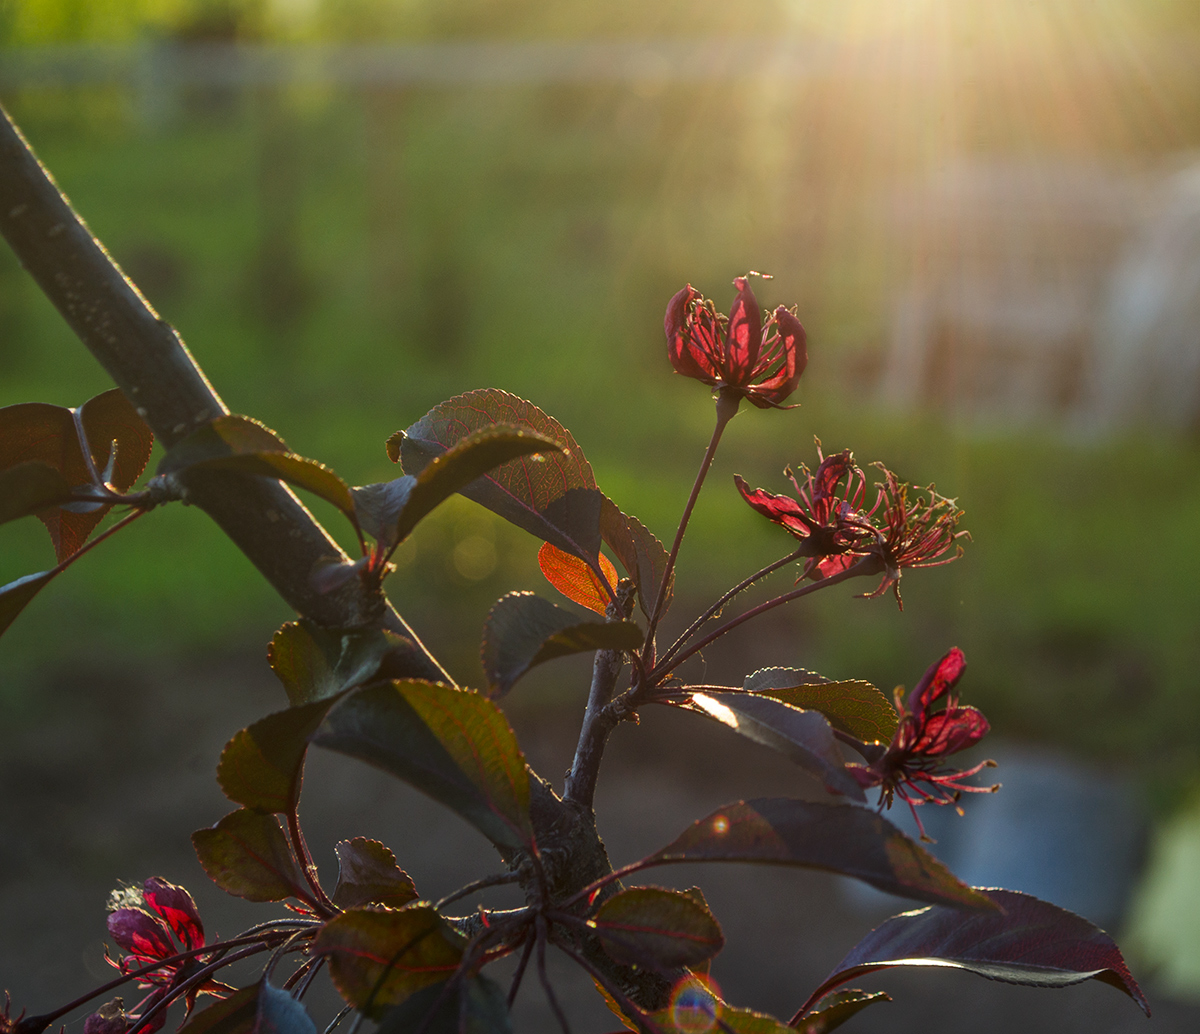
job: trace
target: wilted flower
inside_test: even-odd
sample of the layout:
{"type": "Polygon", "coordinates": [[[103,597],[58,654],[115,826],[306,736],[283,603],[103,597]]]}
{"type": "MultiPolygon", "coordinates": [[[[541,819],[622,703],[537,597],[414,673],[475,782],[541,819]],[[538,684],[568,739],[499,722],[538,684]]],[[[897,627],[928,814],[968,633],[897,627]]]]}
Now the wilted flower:
{"type": "Polygon", "coordinates": [[[778,407],[796,388],[807,362],[805,331],[795,315],[781,305],[769,316],[764,327],[760,307],[744,276],[733,280],[738,293],[728,318],[717,312],[713,302],[703,298],[690,284],[674,295],[667,308],[664,323],[671,363],[677,372],[718,388],[728,388],[760,408],[778,407]]]}
{"type": "Polygon", "coordinates": [[[930,802],[941,805],[956,804],[962,792],[986,793],[998,790],[998,785],[984,787],[965,785],[961,781],[996,763],[984,761],[967,770],[954,770],[944,767],[942,759],[977,744],[991,728],[984,715],[973,707],[959,705],[955,687],[965,668],[965,659],[961,650],[954,648],[927,670],[922,679],[902,703],[898,689],[895,698],[899,722],[891,743],[870,765],[850,764],[847,769],[863,788],[880,786],[880,805],[890,807],[896,794],[909,804],[923,839],[928,839],[915,807],[930,802]],[[946,707],[936,713],[932,709],[945,696],[946,707]]]}
{"type": "Polygon", "coordinates": [[[962,549],[958,546],[953,556],[944,556],[960,537],[970,537],[968,532],[954,530],[964,511],[957,509],[955,501],[938,495],[931,484],[925,491],[926,498],[915,494],[910,498],[910,486],[900,481],[895,474],[881,464],[875,464],[885,475],[873,513],[882,505],[880,538],[874,550],[884,565],[884,574],[879,586],[866,596],[873,599],[891,587],[901,610],[903,606],[898,585],[902,569],[935,566],[948,563],[962,555],[962,549]]]}
{"type": "MultiPolygon", "coordinates": [[[[141,889],[133,888],[115,892],[110,902],[111,911],[107,923],[109,934],[126,953],[119,961],[109,958],[109,962],[123,973],[128,973],[155,962],[203,947],[206,943],[203,926],[192,898],[186,889],[156,877],[145,880],[141,889]]],[[[198,967],[199,963],[194,957],[168,963],[137,978],[138,987],[155,989],[129,1016],[135,1018],[154,1006],[165,994],[198,967]]],[[[211,979],[187,991],[186,1002],[189,1013],[198,994],[208,994],[223,997],[235,990],[228,985],[211,979]]],[[[165,1009],[144,1029],[150,1034],[161,1027],[165,1019],[165,1009]]]]}
{"type": "Polygon", "coordinates": [[[130,1026],[130,1019],[124,1008],[123,998],[118,997],[106,1003],[98,1010],[86,1018],[84,1025],[84,1034],[123,1034],[130,1026]]]}
{"type": "Polygon", "coordinates": [[[815,475],[802,463],[800,480],[789,467],[785,472],[795,486],[796,498],[771,493],[761,489],[750,490],[743,478],[735,475],[735,484],[746,502],[754,509],[782,527],[801,542],[801,555],[809,557],[803,575],[818,578],[827,577],[846,569],[853,562],[855,553],[865,552],[864,542],[875,539],[875,530],[861,509],[865,488],[865,479],[848,449],[825,458],[817,441],[818,465],[815,475]]]}

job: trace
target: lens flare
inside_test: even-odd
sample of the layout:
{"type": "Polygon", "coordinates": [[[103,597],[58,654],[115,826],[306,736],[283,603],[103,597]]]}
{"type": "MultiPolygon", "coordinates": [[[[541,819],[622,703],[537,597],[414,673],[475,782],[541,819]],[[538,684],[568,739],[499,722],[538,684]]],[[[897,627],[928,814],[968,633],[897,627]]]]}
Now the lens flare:
{"type": "Polygon", "coordinates": [[[678,982],[672,993],[669,1007],[672,1023],[679,1034],[706,1034],[716,1028],[718,1015],[721,1008],[719,990],[711,980],[693,975],[689,975],[678,982]]]}

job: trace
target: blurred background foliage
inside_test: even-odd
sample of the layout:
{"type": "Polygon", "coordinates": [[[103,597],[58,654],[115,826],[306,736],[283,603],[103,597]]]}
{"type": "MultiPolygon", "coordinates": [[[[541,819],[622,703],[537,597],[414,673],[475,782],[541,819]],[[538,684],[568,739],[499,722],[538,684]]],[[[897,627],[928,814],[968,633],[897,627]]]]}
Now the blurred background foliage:
{"type": "MultiPolygon", "coordinates": [[[[958,498],[974,538],[960,563],[904,577],[905,611],[836,589],[710,655],[710,675],[732,679],[765,664],[805,665],[833,676],[912,684],[931,660],[956,643],[972,663],[964,690],[1004,735],[1047,742],[1139,769],[1170,803],[1196,779],[1199,741],[1200,459],[1194,436],[1141,429],[1088,437],[1054,422],[965,421],[937,408],[883,406],[877,390],[892,297],[912,266],[888,201],[956,160],[1036,157],[1155,169],[1200,143],[1200,93],[1193,74],[1158,57],[1200,41],[1200,7],[1160,0],[959,3],[952,0],[748,0],[739,6],[713,0],[244,0],[0,0],[0,60],[33,47],[179,42],[302,43],[756,38],[797,40],[827,56],[804,79],[706,78],[625,83],[186,87],[164,100],[123,86],[6,85],[0,97],[92,228],[188,344],[231,409],[254,415],[355,484],[393,476],[382,441],[445,397],[474,387],[499,386],[536,402],[574,431],[607,493],[668,541],[711,427],[712,405],[703,387],[670,374],[660,327],[666,299],[688,280],[728,308],[732,277],[752,267],[775,274],[759,291],[764,305],[798,304],[812,357],[793,413],[744,411],[733,425],[683,550],[679,617],[789,547],[785,536],[750,512],[732,490],[731,473],[780,492],[784,465],[814,461],[813,435],[958,498]]],[[[203,515],[175,506],[106,545],[45,592],[0,643],[1,691],[17,701],[39,667],[85,656],[133,664],[165,655],[260,652],[287,610],[203,515]]],[[[553,595],[536,570],[536,543],[461,499],[443,507],[403,550],[389,593],[460,677],[478,680],[477,635],[491,601],[514,587],[553,595]]],[[[0,405],[32,400],[75,405],[109,385],[7,250],[0,251],[0,405]]],[[[0,582],[51,565],[43,529],[27,522],[0,528],[0,582]]],[[[536,688],[550,702],[583,695],[546,678],[536,688]]],[[[339,536],[338,516],[314,506],[339,536]]]]}

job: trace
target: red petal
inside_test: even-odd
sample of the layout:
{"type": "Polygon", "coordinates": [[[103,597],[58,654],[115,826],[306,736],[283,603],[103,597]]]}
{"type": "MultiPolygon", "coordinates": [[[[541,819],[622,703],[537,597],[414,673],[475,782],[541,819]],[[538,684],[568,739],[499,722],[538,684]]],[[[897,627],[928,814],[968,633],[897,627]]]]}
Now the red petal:
{"type": "Polygon", "coordinates": [[[170,883],[158,877],[151,877],[144,882],[143,895],[149,907],[165,921],[178,941],[187,951],[204,946],[205,941],[204,929],[193,899],[185,888],[170,883]]]}
{"type": "Polygon", "coordinates": [[[915,753],[933,757],[953,754],[977,744],[990,731],[990,725],[985,716],[975,708],[967,706],[948,709],[929,717],[925,723],[920,737],[911,749],[915,753]]]}
{"type": "Polygon", "coordinates": [[[796,500],[786,496],[776,495],[761,489],[750,490],[748,485],[740,476],[734,475],[735,484],[744,499],[752,508],[783,527],[796,537],[802,539],[810,536],[813,526],[796,500]]]}
{"type": "Polygon", "coordinates": [[[906,703],[907,710],[919,719],[923,718],[933,704],[955,687],[965,668],[965,658],[961,650],[955,646],[942,658],[929,667],[921,680],[910,694],[906,703]]]}
{"type": "Polygon", "coordinates": [[[731,310],[727,334],[725,381],[733,386],[749,387],[753,372],[757,366],[763,337],[761,313],[757,300],[745,277],[738,277],[733,281],[738,293],[731,310]]]}
{"type": "Polygon", "coordinates": [[[121,908],[111,913],[106,923],[109,933],[120,947],[131,954],[149,961],[169,957],[177,953],[166,925],[159,919],[140,909],[132,908],[121,908]]]}

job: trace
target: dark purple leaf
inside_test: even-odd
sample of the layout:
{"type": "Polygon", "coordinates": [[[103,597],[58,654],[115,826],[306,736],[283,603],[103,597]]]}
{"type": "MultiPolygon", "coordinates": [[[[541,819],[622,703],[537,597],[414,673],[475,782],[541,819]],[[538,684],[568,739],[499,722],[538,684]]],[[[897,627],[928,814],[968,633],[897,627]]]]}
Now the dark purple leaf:
{"type": "Polygon", "coordinates": [[[336,843],[335,850],[339,863],[339,877],[332,899],[339,908],[348,909],[370,904],[400,907],[418,898],[412,879],[397,864],[394,854],[382,843],[362,837],[336,843]]]}
{"type": "Polygon", "coordinates": [[[258,1015],[260,983],[238,990],[228,997],[192,1014],[179,1029],[178,1034],[254,1034],[258,1015]]]}
{"type": "Polygon", "coordinates": [[[7,469],[0,470],[0,524],[68,503],[72,500],[72,488],[60,471],[41,461],[24,461],[7,469]]]}
{"type": "Polygon", "coordinates": [[[43,587],[59,573],[56,569],[28,575],[0,587],[0,636],[5,632],[23,609],[43,587]]]}
{"type": "Polygon", "coordinates": [[[832,726],[864,742],[890,742],[898,723],[896,708],[876,687],[862,680],[832,681],[805,669],[767,668],[756,672],[746,678],[743,689],[808,710],[814,710],[824,714],[832,726]]]}
{"type": "Polygon", "coordinates": [[[858,990],[841,990],[827,995],[810,1011],[797,1021],[793,1020],[790,1025],[802,1034],[826,1034],[840,1026],[867,1006],[876,1002],[891,1001],[891,996],[884,992],[871,993],[858,990]]]}
{"type": "Polygon", "coordinates": [[[531,843],[528,771],[512,730],[496,705],[477,693],[426,682],[400,681],[360,688],[337,703],[313,737],[312,742],[373,764],[408,782],[466,818],[497,845],[516,849],[531,843]]]}
{"type": "MultiPolygon", "coordinates": [[[[644,614],[648,615],[653,606],[667,565],[668,553],[662,543],[635,518],[626,515],[606,496],[602,502],[601,519],[601,533],[603,540],[611,549],[637,587],[639,604],[644,614]]],[[[671,597],[671,586],[669,585],[663,610],[664,614],[671,597]]]]}
{"type": "Polygon", "coordinates": [[[729,692],[693,692],[689,704],[679,705],[703,714],[753,741],[778,751],[820,779],[829,790],[865,803],[865,796],[857,781],[848,773],[828,721],[817,711],[805,711],[768,697],[734,691],[729,692]]]}
{"type": "Polygon", "coordinates": [[[263,812],[290,812],[297,804],[301,791],[303,767],[309,738],[319,725],[333,702],[332,697],[269,715],[235,734],[223,749],[217,769],[217,780],[226,796],[235,803],[263,812]]]}
{"type": "Polygon", "coordinates": [[[411,640],[391,632],[374,629],[347,631],[325,628],[305,619],[283,625],[276,633],[268,649],[268,659],[272,669],[283,684],[292,705],[296,706],[332,697],[348,688],[382,678],[432,678],[439,674],[424,655],[417,651],[411,640]]]}
{"type": "Polygon", "coordinates": [[[880,925],[855,946],[811,997],[800,1014],[834,988],[872,970],[900,966],[938,966],[960,968],[994,980],[1040,987],[1063,987],[1090,979],[1102,980],[1129,995],[1148,1016],[1150,1009],[1115,943],[1106,933],[1076,914],[1020,892],[991,889],[978,891],[1000,907],[996,912],[967,914],[955,909],[933,907],[898,915],[880,925]]]}
{"type": "Polygon", "coordinates": [[[834,805],[780,798],[761,798],[732,804],[695,823],[675,841],[644,860],[651,865],[679,862],[712,861],[751,862],[821,869],[851,876],[894,895],[962,908],[996,910],[996,905],[987,897],[959,881],[943,865],[876,812],[858,806],[834,805]]]}
{"type": "Polygon", "coordinates": [[[482,663],[494,696],[504,695],[520,677],[533,667],[546,661],[576,653],[601,649],[636,650],[643,642],[643,632],[634,622],[579,621],[578,616],[529,592],[513,592],[501,598],[491,609],[485,623],[482,645],[482,663]]]}
{"type": "Polygon", "coordinates": [[[459,1034],[512,1034],[512,1027],[504,991],[492,980],[482,975],[458,982],[448,989],[445,981],[422,989],[386,1013],[377,1030],[377,1034],[459,1034]]]}
{"type": "Polygon", "coordinates": [[[313,955],[328,955],[331,978],[346,1002],[378,1019],[386,1006],[398,1004],[420,989],[447,980],[458,969],[467,941],[428,905],[415,904],[398,910],[378,907],[348,910],[328,921],[321,929],[312,947],[313,955]]]}
{"type": "Polygon", "coordinates": [[[589,922],[608,954],[622,964],[668,970],[699,965],[720,951],[725,943],[720,926],[705,906],[686,893],[654,887],[632,887],[621,891],[604,902],[589,922]]]}
{"type": "Polygon", "coordinates": [[[200,862],[210,879],[228,893],[253,901],[276,901],[307,894],[305,879],[275,815],[243,808],[224,817],[213,827],[199,830],[193,834],[192,841],[200,862]]]}
{"type": "Polygon", "coordinates": [[[504,463],[460,489],[465,495],[532,534],[592,563],[600,549],[600,514],[602,499],[590,466],[574,439],[561,425],[531,403],[496,389],[482,389],[452,398],[433,409],[405,431],[392,436],[388,443],[388,455],[401,461],[406,474],[418,476],[433,460],[473,434],[497,425],[526,430],[557,443],[562,452],[520,458],[504,463]]]}

